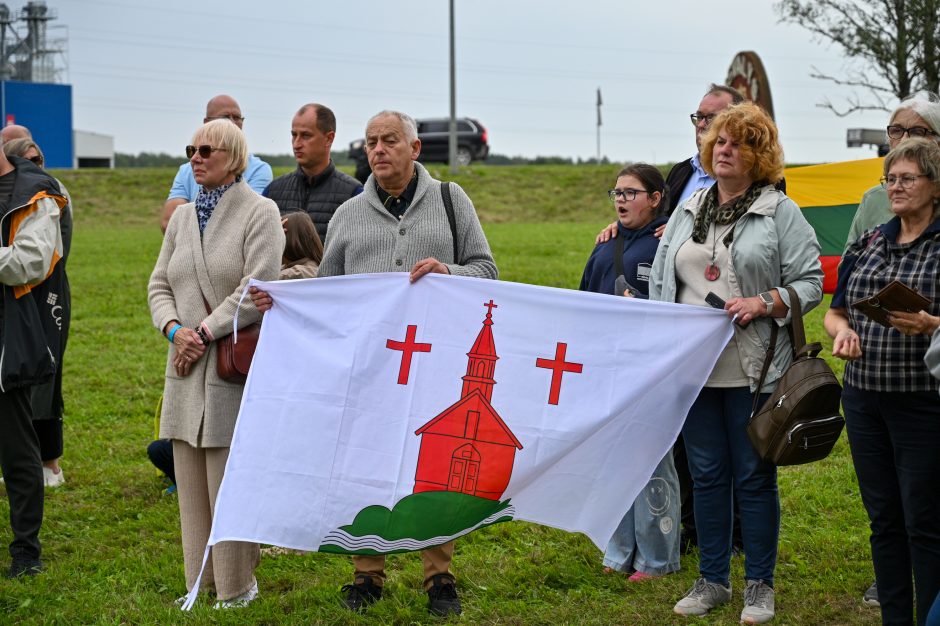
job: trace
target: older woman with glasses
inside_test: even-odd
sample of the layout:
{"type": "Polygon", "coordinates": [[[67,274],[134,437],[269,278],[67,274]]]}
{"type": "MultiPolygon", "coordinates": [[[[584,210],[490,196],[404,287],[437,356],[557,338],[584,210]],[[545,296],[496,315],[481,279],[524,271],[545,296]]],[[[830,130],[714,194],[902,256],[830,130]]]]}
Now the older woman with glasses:
{"type": "Polygon", "coordinates": [[[32,162],[36,167],[44,168],[44,156],[39,146],[32,139],[26,138],[20,138],[4,142],[3,146],[4,154],[20,157],[32,162]]]}
{"type": "Polygon", "coordinates": [[[774,580],[780,521],[776,468],[760,459],[745,431],[756,394],[758,405],[764,403],[791,361],[792,351],[787,333],[779,333],[778,346],[763,387],[758,388],[772,327],[789,323],[791,302],[786,286],[796,290],[804,313],[818,304],[822,296],[822,273],[816,236],[797,205],[774,187],[783,175],[783,154],[774,122],[758,105],[746,103],[727,108],[716,117],[702,138],[701,163],[717,183],[692,195],[671,217],[657,252],[650,279],[650,299],[704,306],[710,292],[727,301],[724,309],[740,323],[690,410],[682,430],[693,484],[695,515],[700,551],[700,578],[673,610],[680,615],[700,616],[731,600],[732,498],[737,497],[745,558],[745,589],[741,623],[765,623],[775,616],[774,580]]]}
{"type": "Polygon", "coordinates": [[[940,403],[936,397],[940,386],[923,361],[932,335],[940,326],[940,145],[929,139],[912,139],[903,142],[885,157],[883,182],[894,218],[863,235],[848,248],[839,267],[839,284],[823,323],[833,340],[833,355],[846,360],[842,400],[848,437],[862,498],[871,523],[871,546],[883,624],[912,624],[916,590],[917,623],[923,625],[931,605],[940,588],[940,453],[940,403]],[[875,295],[896,281],[914,289],[930,301],[924,311],[890,311],[886,327],[854,306],[859,300],[875,295]]]}
{"type": "MultiPolygon", "coordinates": [[[[890,116],[886,131],[889,147],[893,150],[904,140],[910,138],[924,138],[940,143],[940,97],[930,92],[921,91],[902,101],[890,116]]],[[[892,219],[895,215],[891,210],[887,192],[880,183],[867,190],[863,196],[849,230],[846,243],[846,249],[865,232],[892,219]]]]}
{"type": "MultiPolygon", "coordinates": [[[[195,201],[176,210],[170,219],[157,263],[150,278],[148,297],[154,324],[169,342],[159,437],[172,439],[179,502],[186,583],[190,591],[198,575],[211,527],[215,500],[222,479],[244,386],[218,377],[216,352],[218,341],[231,332],[236,313],[240,327],[258,320],[260,316],[250,300],[238,304],[248,279],[277,280],[285,240],[276,203],[257,194],[240,178],[247,166],[248,150],[243,132],[229,120],[214,120],[198,129],[186,151],[200,189],[195,201]]],[[[225,542],[213,547],[202,581],[204,586],[214,589],[219,601],[215,608],[242,607],[257,596],[258,588],[254,573],[259,557],[258,545],[244,542],[225,542]]]]}
{"type": "MultiPolygon", "coordinates": [[[[920,91],[902,101],[892,113],[886,131],[889,146],[893,151],[904,139],[915,138],[925,138],[940,143],[940,97],[928,91],[920,91]]],[[[850,227],[845,246],[846,250],[866,232],[892,219],[895,214],[891,211],[887,192],[883,185],[876,184],[864,193],[850,227]]],[[[877,583],[873,583],[863,594],[863,603],[875,607],[879,606],[877,583]]]]}

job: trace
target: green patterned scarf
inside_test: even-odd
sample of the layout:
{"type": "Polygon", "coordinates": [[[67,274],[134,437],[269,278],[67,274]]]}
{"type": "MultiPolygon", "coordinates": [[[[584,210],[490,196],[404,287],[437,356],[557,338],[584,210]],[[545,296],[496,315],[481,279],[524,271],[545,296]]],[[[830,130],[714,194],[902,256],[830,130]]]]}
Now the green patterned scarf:
{"type": "Polygon", "coordinates": [[[745,193],[732,199],[724,204],[719,205],[717,184],[713,185],[706,193],[705,197],[695,217],[693,225],[692,238],[696,243],[704,243],[712,223],[719,225],[728,225],[734,223],[742,216],[758,197],[766,183],[762,182],[754,182],[745,193]]]}

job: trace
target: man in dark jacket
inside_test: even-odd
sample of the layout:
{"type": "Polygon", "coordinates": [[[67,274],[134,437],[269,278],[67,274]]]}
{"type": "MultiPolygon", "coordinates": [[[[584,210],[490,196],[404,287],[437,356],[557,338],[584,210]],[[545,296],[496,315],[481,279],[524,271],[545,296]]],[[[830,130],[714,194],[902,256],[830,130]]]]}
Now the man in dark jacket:
{"type": "Polygon", "coordinates": [[[313,102],[301,107],[293,118],[291,128],[292,148],[298,167],[294,172],[278,177],[269,185],[263,194],[276,202],[282,215],[298,211],[307,211],[314,223],[321,241],[325,243],[327,226],[337,208],[348,199],[362,192],[363,186],[354,178],[336,169],[330,157],[331,146],[335,137],[336,121],[333,112],[325,106],[313,102]]]}
{"type": "Polygon", "coordinates": [[[709,187],[715,182],[702,168],[698,151],[701,146],[701,138],[713,119],[722,111],[729,106],[743,102],[744,98],[738,91],[730,87],[712,83],[703,97],[695,113],[689,115],[695,128],[696,153],[692,157],[674,165],[667,176],[666,185],[669,192],[669,204],[667,212],[670,216],[677,206],[699,189],[709,187]]]}
{"type": "Polygon", "coordinates": [[[0,332],[3,358],[0,362],[0,467],[6,484],[13,538],[9,548],[12,560],[7,576],[35,575],[41,571],[39,533],[43,515],[43,474],[37,437],[31,423],[30,386],[51,379],[58,364],[58,346],[52,345],[43,323],[42,308],[64,277],[61,267],[63,248],[59,222],[60,212],[66,203],[55,180],[29,161],[16,157],[6,157],[0,152],[0,332]]]}

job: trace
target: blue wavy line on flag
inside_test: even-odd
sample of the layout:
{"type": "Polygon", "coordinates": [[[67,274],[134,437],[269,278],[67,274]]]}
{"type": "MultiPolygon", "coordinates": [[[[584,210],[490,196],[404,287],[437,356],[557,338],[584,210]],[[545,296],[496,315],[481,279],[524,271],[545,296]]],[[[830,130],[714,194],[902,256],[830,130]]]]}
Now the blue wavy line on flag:
{"type": "Polygon", "coordinates": [[[334,547],[346,552],[370,551],[367,553],[387,553],[415,551],[442,544],[467,534],[481,527],[494,524],[501,521],[509,521],[513,519],[516,510],[510,505],[472,526],[452,535],[434,537],[424,540],[418,540],[407,538],[395,540],[388,540],[376,535],[355,536],[339,529],[329,532],[323,539],[318,549],[323,552],[325,547],[334,547]]]}

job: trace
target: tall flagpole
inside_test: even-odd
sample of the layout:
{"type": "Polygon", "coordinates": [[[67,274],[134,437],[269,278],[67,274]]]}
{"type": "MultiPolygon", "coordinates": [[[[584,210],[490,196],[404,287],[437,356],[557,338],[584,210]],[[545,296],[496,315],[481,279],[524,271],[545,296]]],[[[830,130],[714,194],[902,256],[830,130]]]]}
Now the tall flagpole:
{"type": "Polygon", "coordinates": [[[601,124],[602,126],[601,110],[602,100],[600,88],[598,86],[597,91],[596,108],[597,106],[597,129],[596,131],[597,135],[596,139],[597,145],[597,162],[600,163],[601,159],[601,124]]]}
{"type": "Polygon", "coordinates": [[[455,29],[454,0],[450,0],[449,5],[449,30],[450,38],[449,42],[450,70],[450,110],[449,133],[449,153],[448,151],[449,170],[451,174],[456,174],[458,170],[457,158],[456,107],[455,49],[455,29]]]}

